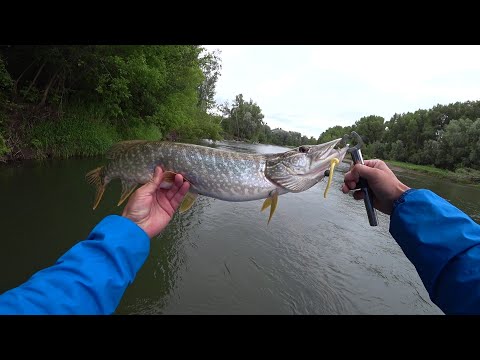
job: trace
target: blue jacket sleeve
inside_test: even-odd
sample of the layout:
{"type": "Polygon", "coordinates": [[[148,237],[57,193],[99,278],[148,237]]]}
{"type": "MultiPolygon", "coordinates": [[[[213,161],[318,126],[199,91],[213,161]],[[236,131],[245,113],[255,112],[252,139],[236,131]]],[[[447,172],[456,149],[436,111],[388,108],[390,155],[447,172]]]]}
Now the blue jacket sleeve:
{"type": "Polygon", "coordinates": [[[390,224],[390,232],[402,249],[405,254],[415,267],[432,300],[445,314],[480,314],[480,225],[476,223],[467,215],[444,199],[429,190],[421,189],[412,189],[407,191],[395,202],[390,224]]]}
{"type": "Polygon", "coordinates": [[[67,252],[52,266],[36,273],[25,283],[0,295],[0,314],[112,314],[118,305],[127,287],[134,279],[137,273],[147,258],[150,248],[150,241],[146,233],[133,222],[120,216],[112,215],[103,219],[92,231],[87,239],[78,243],[67,252]]]}

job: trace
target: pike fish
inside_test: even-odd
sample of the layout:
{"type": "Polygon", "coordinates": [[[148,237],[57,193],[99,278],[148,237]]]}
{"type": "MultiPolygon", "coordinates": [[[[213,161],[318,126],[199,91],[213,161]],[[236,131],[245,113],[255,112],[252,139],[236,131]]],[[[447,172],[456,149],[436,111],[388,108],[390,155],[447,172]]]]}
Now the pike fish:
{"type": "Polygon", "coordinates": [[[279,196],[290,192],[295,193],[306,191],[322,180],[329,171],[329,177],[324,196],[325,197],[330,186],[335,166],[342,161],[349,146],[338,148],[342,138],[317,145],[304,145],[281,153],[269,154],[248,154],[197,145],[162,141],[130,140],[115,144],[106,153],[107,163],[89,172],[86,176],[87,181],[96,187],[96,192],[93,209],[97,207],[109,182],[115,179],[121,179],[122,191],[118,205],[120,205],[131,195],[138,185],[144,184],[151,180],[156,166],[161,166],[164,172],[161,188],[169,188],[173,183],[176,172],[180,174],[191,184],[190,189],[179,208],[180,213],[189,210],[199,195],[232,202],[248,201],[265,199],[261,211],[270,207],[269,223],[276,209],[279,196]]]}

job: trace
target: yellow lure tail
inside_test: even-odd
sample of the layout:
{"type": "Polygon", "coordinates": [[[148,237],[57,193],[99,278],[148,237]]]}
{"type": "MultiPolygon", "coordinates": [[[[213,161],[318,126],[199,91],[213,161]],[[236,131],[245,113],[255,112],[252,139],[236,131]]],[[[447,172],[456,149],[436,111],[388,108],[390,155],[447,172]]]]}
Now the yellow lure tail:
{"type": "Polygon", "coordinates": [[[328,182],[324,193],[324,198],[326,198],[327,193],[330,187],[333,176],[335,166],[339,164],[339,160],[337,158],[333,158],[330,163],[330,167],[329,176],[328,182]]]}

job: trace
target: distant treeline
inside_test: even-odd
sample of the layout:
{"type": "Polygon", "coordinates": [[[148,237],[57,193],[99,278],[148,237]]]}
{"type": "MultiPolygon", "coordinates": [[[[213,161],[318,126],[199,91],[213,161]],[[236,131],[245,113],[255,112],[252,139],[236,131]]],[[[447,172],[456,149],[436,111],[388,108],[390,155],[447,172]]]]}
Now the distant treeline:
{"type": "Polygon", "coordinates": [[[259,106],[250,99],[248,102],[244,100],[243,95],[239,93],[231,105],[227,101],[218,107],[222,114],[222,120],[221,124],[224,131],[223,136],[228,139],[246,140],[246,141],[288,146],[297,146],[311,144],[317,144],[317,139],[305,136],[298,132],[291,131],[287,131],[278,128],[272,129],[263,121],[264,117],[259,106]]]}
{"type": "Polygon", "coordinates": [[[463,168],[468,168],[480,170],[480,101],[469,101],[443,105],[437,105],[430,109],[393,115],[391,119],[385,122],[383,117],[375,116],[362,117],[351,126],[347,127],[336,126],[328,129],[320,135],[319,142],[324,142],[341,136],[354,130],[364,137],[367,145],[363,152],[370,157],[401,161],[423,165],[433,165],[440,168],[451,170],[463,168]]]}

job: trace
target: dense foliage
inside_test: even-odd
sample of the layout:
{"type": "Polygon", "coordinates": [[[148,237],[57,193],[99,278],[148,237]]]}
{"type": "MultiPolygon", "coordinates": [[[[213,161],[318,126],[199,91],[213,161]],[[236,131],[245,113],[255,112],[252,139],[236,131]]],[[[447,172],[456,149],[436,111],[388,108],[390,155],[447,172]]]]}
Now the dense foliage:
{"type": "Polygon", "coordinates": [[[473,169],[480,170],[480,101],[469,101],[443,105],[437,105],[430,109],[393,115],[389,121],[384,121],[383,117],[373,116],[363,117],[351,126],[347,127],[336,126],[328,129],[320,135],[319,142],[323,142],[354,130],[364,137],[367,145],[364,152],[367,156],[407,162],[422,165],[433,165],[439,168],[465,173],[477,174],[473,169]]]}
{"type": "Polygon", "coordinates": [[[204,137],[219,139],[221,130],[219,117],[208,113],[214,106],[215,85],[219,75],[220,65],[218,54],[205,51],[199,46],[0,46],[0,155],[16,158],[28,157],[34,151],[34,157],[51,155],[65,157],[77,155],[90,155],[101,153],[115,141],[134,138],[159,139],[196,139],[204,137]]]}

